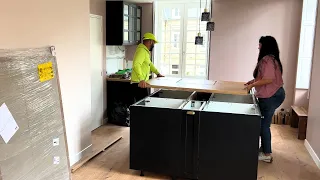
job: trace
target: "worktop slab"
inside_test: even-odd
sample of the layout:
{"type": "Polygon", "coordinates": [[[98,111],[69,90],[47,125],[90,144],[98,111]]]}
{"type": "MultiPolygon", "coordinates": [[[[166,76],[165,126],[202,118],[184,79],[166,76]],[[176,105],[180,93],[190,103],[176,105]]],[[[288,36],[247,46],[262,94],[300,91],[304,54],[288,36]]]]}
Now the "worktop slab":
{"type": "Polygon", "coordinates": [[[155,78],[148,81],[148,87],[153,88],[176,90],[187,91],[193,91],[209,93],[234,94],[237,95],[245,95],[249,94],[247,90],[245,90],[245,85],[244,87],[245,82],[220,81],[213,80],[191,79],[177,78],[163,77],[161,78],[155,78]]]}

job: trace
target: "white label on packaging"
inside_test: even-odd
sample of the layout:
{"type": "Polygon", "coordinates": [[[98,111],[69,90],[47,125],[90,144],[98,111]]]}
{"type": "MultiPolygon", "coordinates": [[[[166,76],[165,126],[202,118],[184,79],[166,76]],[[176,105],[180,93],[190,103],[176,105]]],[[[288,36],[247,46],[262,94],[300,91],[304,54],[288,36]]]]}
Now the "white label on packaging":
{"type": "Polygon", "coordinates": [[[60,162],[60,157],[59,156],[55,156],[53,160],[53,164],[58,165],[60,162]]]}
{"type": "Polygon", "coordinates": [[[55,138],[54,140],[53,138],[53,146],[59,146],[59,138],[55,138]]]}
{"type": "Polygon", "coordinates": [[[5,143],[7,144],[17,131],[18,131],[19,127],[16,122],[8,108],[6,104],[4,102],[0,107],[0,134],[2,137],[5,143]]]}

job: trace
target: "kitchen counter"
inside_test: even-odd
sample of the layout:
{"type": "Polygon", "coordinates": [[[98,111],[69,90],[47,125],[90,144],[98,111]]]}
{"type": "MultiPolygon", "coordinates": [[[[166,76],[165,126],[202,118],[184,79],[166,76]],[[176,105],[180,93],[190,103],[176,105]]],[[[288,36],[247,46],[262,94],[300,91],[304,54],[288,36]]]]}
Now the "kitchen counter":
{"type": "MultiPolygon", "coordinates": [[[[131,78],[127,79],[118,78],[114,78],[107,76],[106,80],[108,81],[121,82],[131,82],[131,78]]],[[[149,77],[150,77],[151,80],[152,76],[151,73],[149,77]]]]}
{"type": "Polygon", "coordinates": [[[107,77],[106,80],[109,81],[123,82],[131,82],[131,79],[127,79],[117,78],[113,78],[107,77]]]}

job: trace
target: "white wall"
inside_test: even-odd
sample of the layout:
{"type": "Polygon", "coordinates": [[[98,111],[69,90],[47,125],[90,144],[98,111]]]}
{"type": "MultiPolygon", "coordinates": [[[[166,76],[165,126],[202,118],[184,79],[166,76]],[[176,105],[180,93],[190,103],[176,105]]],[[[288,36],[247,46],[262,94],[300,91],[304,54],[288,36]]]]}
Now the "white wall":
{"type": "Polygon", "coordinates": [[[106,70],[108,75],[109,75],[118,71],[124,69],[125,57],[126,52],[125,51],[125,47],[123,46],[106,46],[106,54],[107,52],[106,61],[106,70]]]}
{"type": "MultiPolygon", "coordinates": [[[[57,60],[59,71],[65,120],[67,131],[68,146],[71,165],[80,159],[83,154],[79,153],[91,145],[91,134],[90,130],[91,124],[90,120],[91,112],[91,93],[90,70],[90,50],[89,17],[89,0],[38,0],[26,1],[0,0],[0,48],[28,48],[52,45],[56,46],[57,56],[57,60]]],[[[86,150],[91,151],[91,147],[86,150]]]]}
{"type": "Polygon", "coordinates": [[[320,89],[320,79],[319,81],[320,73],[320,3],[318,3],[317,18],[316,23],[315,38],[312,67],[311,76],[310,96],[309,105],[308,119],[307,136],[307,140],[313,149],[315,153],[314,155],[315,155],[314,159],[318,159],[316,161],[317,164],[320,169],[320,139],[319,141],[320,133],[320,105],[319,107],[320,95],[319,93],[320,89]]]}

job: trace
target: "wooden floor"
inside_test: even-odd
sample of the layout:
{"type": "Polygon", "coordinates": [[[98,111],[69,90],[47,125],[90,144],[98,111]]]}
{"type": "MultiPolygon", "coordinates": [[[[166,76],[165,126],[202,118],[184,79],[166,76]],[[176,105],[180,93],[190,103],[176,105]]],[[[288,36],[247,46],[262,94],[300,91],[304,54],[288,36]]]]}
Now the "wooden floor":
{"type": "MultiPolygon", "coordinates": [[[[297,130],[285,125],[272,125],[272,139],[274,162],[270,164],[259,162],[258,176],[257,180],[320,180],[320,171],[317,167],[305,148],[303,141],[297,139],[297,130]]],[[[106,131],[106,135],[111,127],[113,130],[118,129],[119,134],[124,138],[122,139],[106,151],[97,156],[72,174],[73,180],[152,180],[150,179],[159,180],[171,179],[168,177],[147,173],[146,172],[144,177],[140,177],[138,171],[129,170],[129,128],[109,125],[100,129],[99,133],[106,131]]],[[[232,169],[230,169],[230,173],[232,173],[232,169]]]]}
{"type": "Polygon", "coordinates": [[[105,149],[111,146],[122,138],[123,131],[127,131],[129,130],[122,128],[117,127],[119,126],[104,126],[94,130],[92,133],[92,151],[89,153],[84,157],[77,163],[71,167],[71,172],[73,172],[77,170],[90,160],[101,153],[101,152],[105,151],[105,149]]]}

